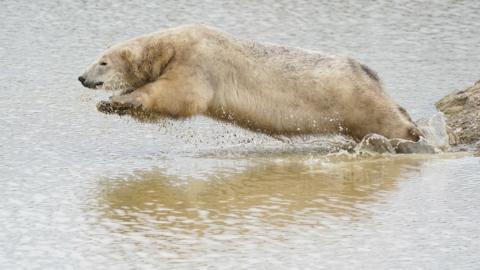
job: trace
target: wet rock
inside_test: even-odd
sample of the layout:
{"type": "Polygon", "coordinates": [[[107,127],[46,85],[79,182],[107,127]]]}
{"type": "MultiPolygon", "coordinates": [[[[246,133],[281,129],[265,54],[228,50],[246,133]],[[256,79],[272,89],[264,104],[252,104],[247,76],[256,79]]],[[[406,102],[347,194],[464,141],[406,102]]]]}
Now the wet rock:
{"type": "Polygon", "coordinates": [[[424,139],[422,139],[417,142],[401,139],[387,139],[386,137],[376,134],[367,134],[362,140],[355,148],[355,152],[360,154],[371,153],[369,154],[375,153],[382,154],[386,153],[391,154],[408,154],[412,153],[425,154],[432,154],[436,153],[435,146],[428,141],[424,139]]]}
{"type": "Polygon", "coordinates": [[[395,151],[389,140],[385,137],[378,134],[367,134],[355,148],[355,152],[360,153],[377,153],[381,154],[386,153],[391,153],[391,154],[395,153],[395,151]]]}
{"type": "Polygon", "coordinates": [[[388,142],[390,142],[394,149],[396,153],[401,154],[413,153],[424,154],[432,154],[436,153],[435,148],[434,146],[427,141],[423,139],[422,139],[417,142],[401,139],[392,139],[388,142]]]}
{"type": "Polygon", "coordinates": [[[472,86],[464,90],[451,93],[440,100],[435,104],[438,110],[439,110],[445,114],[447,121],[447,127],[451,130],[450,139],[450,144],[473,145],[480,140],[480,80],[472,86]]]}

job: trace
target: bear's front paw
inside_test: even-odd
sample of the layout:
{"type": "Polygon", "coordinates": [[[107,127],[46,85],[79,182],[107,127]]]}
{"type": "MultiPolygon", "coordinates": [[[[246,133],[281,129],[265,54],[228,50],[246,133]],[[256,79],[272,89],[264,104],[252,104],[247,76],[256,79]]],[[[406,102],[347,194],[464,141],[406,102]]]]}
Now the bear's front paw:
{"type": "Polygon", "coordinates": [[[136,107],[133,104],[123,103],[108,101],[100,101],[97,105],[97,110],[103,113],[109,114],[113,114],[124,115],[128,113],[136,107]]]}

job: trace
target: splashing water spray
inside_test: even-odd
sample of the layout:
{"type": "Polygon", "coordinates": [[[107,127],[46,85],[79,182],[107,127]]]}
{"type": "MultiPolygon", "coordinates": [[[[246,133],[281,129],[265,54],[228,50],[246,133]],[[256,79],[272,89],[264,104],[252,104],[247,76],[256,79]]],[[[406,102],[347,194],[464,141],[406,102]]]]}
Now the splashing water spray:
{"type": "Polygon", "coordinates": [[[449,142],[449,136],[446,122],[444,114],[442,112],[438,112],[429,118],[425,118],[421,119],[416,122],[417,125],[424,134],[426,140],[431,144],[437,148],[443,151],[448,150],[450,145],[449,142]]]}

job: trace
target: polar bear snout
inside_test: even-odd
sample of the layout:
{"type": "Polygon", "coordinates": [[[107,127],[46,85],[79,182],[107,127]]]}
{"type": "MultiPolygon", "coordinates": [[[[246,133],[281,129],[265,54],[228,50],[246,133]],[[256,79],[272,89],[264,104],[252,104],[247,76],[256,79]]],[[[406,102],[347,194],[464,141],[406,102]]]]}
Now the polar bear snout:
{"type": "Polygon", "coordinates": [[[90,85],[91,83],[87,81],[87,80],[84,76],[84,75],[80,76],[79,75],[78,79],[84,87],[90,88],[90,85]]]}
{"type": "Polygon", "coordinates": [[[82,84],[84,87],[91,88],[96,88],[103,85],[105,83],[101,81],[96,82],[90,81],[89,81],[83,76],[79,76],[78,79],[82,84]]]}

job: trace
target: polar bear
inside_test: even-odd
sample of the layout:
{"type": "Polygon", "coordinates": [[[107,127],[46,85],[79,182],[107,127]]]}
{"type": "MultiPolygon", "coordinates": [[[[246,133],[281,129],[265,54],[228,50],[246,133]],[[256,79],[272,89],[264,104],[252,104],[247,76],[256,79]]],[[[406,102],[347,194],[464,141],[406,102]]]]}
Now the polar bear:
{"type": "Polygon", "coordinates": [[[349,135],[359,140],[369,133],[375,133],[390,138],[397,138],[417,141],[422,133],[411,120],[406,110],[396,104],[384,91],[376,73],[366,66],[348,57],[289,47],[243,40],[215,28],[202,25],[188,25],[134,38],[107,49],[79,78],[83,85],[90,88],[111,90],[120,89],[124,91],[97,105],[99,111],[120,113],[130,110],[137,110],[175,117],[188,117],[201,114],[220,120],[227,121],[248,129],[273,135],[326,134],[337,133],[349,135]]]}

